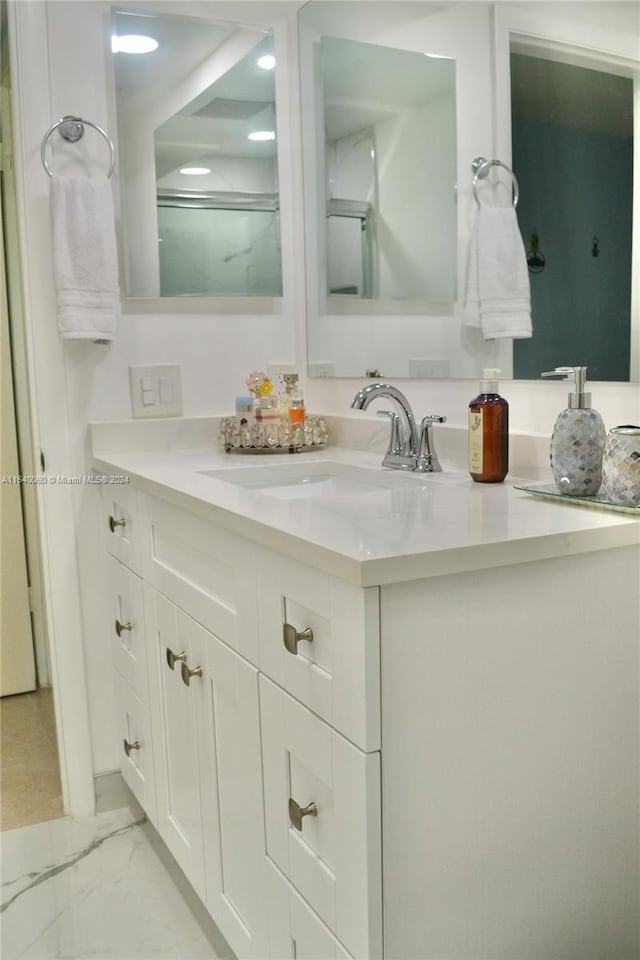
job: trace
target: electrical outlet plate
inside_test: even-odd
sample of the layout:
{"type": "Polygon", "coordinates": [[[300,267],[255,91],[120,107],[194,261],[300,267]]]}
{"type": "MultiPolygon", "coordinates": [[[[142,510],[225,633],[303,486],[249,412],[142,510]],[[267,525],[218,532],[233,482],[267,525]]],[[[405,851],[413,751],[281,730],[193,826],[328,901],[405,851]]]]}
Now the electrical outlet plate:
{"type": "Polygon", "coordinates": [[[132,406],[132,414],[134,418],[150,418],[180,416],[182,412],[181,366],[176,364],[153,364],[129,367],[132,406]]]}
{"type": "Polygon", "coordinates": [[[317,361],[309,363],[309,375],[312,377],[326,378],[335,376],[335,361],[317,361]]]}
{"type": "Polygon", "coordinates": [[[414,379],[448,379],[450,376],[450,364],[448,359],[422,357],[424,358],[409,358],[409,378],[414,379]]]}
{"type": "Polygon", "coordinates": [[[279,375],[300,373],[295,363],[283,362],[270,362],[266,364],[266,373],[272,383],[276,384],[279,375]]]}

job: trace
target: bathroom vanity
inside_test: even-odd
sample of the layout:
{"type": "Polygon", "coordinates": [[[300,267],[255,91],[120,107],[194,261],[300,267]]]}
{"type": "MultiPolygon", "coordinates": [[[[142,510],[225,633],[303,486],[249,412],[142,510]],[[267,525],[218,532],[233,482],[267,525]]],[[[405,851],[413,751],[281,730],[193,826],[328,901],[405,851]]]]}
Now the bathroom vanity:
{"type": "Polygon", "coordinates": [[[110,574],[110,631],[120,708],[123,775],[238,957],[257,958],[550,958],[634,958],[640,955],[639,745],[640,525],[637,519],[538,500],[506,484],[480,485],[445,463],[444,473],[422,476],[380,469],[380,456],[335,448],[296,457],[232,457],[206,448],[114,454],[97,445],[93,465],[98,474],[130,477],[130,484],[104,483],[101,495],[110,574]]]}

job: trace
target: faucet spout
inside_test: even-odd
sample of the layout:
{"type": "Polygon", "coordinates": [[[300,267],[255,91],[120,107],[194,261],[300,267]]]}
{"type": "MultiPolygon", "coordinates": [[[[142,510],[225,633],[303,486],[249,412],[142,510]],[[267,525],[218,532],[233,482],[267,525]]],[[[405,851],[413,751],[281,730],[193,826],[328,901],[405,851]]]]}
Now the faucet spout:
{"type": "Polygon", "coordinates": [[[409,402],[402,392],[391,384],[378,382],[366,385],[357,392],[351,404],[354,409],[365,410],[375,399],[384,397],[390,399],[398,409],[397,420],[392,417],[392,437],[389,448],[383,460],[383,465],[399,469],[414,470],[417,462],[419,441],[415,418],[409,402]],[[399,429],[394,435],[394,425],[399,429]],[[399,444],[397,437],[399,431],[399,444]]]}

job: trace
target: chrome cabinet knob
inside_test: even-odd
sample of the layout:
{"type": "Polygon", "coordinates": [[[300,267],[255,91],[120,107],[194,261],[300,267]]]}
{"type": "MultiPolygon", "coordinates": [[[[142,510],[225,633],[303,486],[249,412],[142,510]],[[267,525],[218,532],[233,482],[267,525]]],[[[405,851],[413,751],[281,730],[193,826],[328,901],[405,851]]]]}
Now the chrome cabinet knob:
{"type": "Polygon", "coordinates": [[[117,519],[110,515],[109,518],[109,527],[111,532],[114,533],[117,527],[126,527],[126,520],[123,518],[117,519]]]}
{"type": "Polygon", "coordinates": [[[182,662],[186,661],[187,654],[184,650],[179,653],[174,653],[168,646],[166,649],[166,660],[168,665],[171,670],[174,670],[175,663],[182,661],[182,662]]]}
{"type": "Polygon", "coordinates": [[[311,802],[302,808],[293,798],[289,798],[288,805],[289,813],[289,817],[292,824],[298,831],[302,831],[303,827],[303,818],[306,816],[312,816],[316,817],[318,813],[317,807],[315,803],[311,802]]]}
{"type": "Polygon", "coordinates": [[[313,631],[309,626],[299,633],[294,626],[285,622],[283,625],[283,639],[284,645],[288,652],[294,655],[298,653],[297,645],[302,640],[313,642],[313,631]]]}
{"type": "Polygon", "coordinates": [[[118,637],[121,637],[123,631],[131,631],[133,628],[133,623],[130,621],[123,623],[116,619],[115,622],[115,631],[118,637]]]}
{"type": "Polygon", "coordinates": [[[139,750],[141,746],[140,741],[136,740],[132,742],[129,741],[125,738],[123,741],[123,745],[125,753],[128,758],[132,750],[139,750]]]}
{"type": "Polygon", "coordinates": [[[198,666],[194,668],[190,668],[186,662],[182,662],[181,667],[181,673],[183,682],[188,686],[190,686],[191,677],[203,677],[203,670],[201,666],[198,666]]]}

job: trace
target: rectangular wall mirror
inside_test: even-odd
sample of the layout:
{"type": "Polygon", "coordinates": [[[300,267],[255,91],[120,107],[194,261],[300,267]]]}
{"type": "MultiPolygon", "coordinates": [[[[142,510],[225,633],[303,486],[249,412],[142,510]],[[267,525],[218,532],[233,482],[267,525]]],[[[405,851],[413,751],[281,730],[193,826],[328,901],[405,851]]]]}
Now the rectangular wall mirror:
{"type": "Polygon", "coordinates": [[[280,297],[282,293],[275,108],[275,61],[271,34],[266,29],[165,14],[155,15],[118,9],[112,13],[112,42],[114,61],[126,292],[128,297],[280,297]],[[129,53],[135,37],[149,37],[149,53],[129,53]]]}
{"type": "MultiPolygon", "coordinates": [[[[468,25],[452,4],[387,0],[364,2],[311,0],[299,10],[308,337],[308,368],[311,376],[451,377],[473,375],[478,365],[496,365],[493,348],[479,350],[477,355],[462,348],[460,364],[451,361],[461,332],[455,314],[460,279],[458,187],[461,119],[460,58],[476,57],[477,17],[472,11],[468,25]]],[[[487,86],[474,101],[475,112],[489,118],[487,86]]],[[[489,48],[488,30],[477,49],[489,48]]],[[[470,95],[461,94],[464,109],[470,95]]]]}

